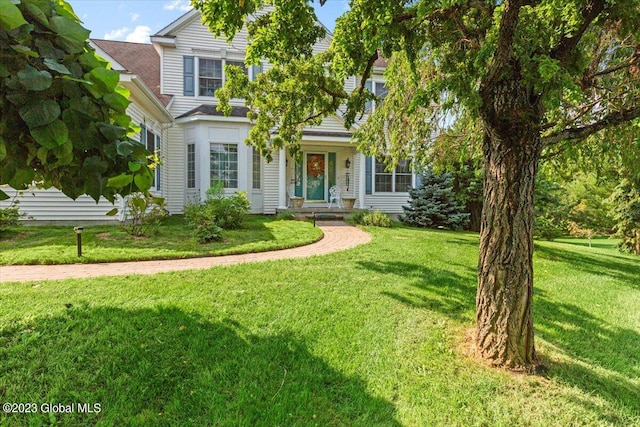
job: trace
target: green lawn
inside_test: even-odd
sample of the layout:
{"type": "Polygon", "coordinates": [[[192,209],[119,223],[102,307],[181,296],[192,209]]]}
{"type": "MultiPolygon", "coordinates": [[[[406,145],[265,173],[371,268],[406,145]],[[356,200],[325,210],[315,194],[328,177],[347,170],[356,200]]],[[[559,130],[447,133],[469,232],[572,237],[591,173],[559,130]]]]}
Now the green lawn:
{"type": "Polygon", "coordinates": [[[110,225],[85,227],[82,235],[83,253],[82,259],[77,257],[76,235],[72,227],[16,227],[0,235],[0,265],[21,264],[57,264],[61,263],[125,261],[176,258],[210,255],[221,255],[256,252],[293,247],[315,242],[323,236],[321,230],[312,226],[311,222],[277,220],[273,217],[249,215],[243,224],[243,228],[238,230],[227,230],[223,232],[224,241],[219,243],[201,244],[197,242],[192,231],[181,216],[174,216],[165,219],[162,225],[144,237],[134,237],[129,235],[119,226],[110,225]]]}
{"type": "MultiPolygon", "coordinates": [[[[640,426],[640,259],[618,254],[609,240],[590,250],[584,241],[536,242],[535,313],[538,351],[549,369],[544,377],[516,375],[479,366],[465,355],[465,336],[473,324],[477,246],[476,234],[396,228],[367,230],[375,236],[371,244],[326,256],[156,275],[0,285],[0,402],[101,403],[100,414],[56,414],[58,425],[241,426],[640,426]]],[[[0,425],[48,425],[53,416],[39,413],[30,415],[0,415],[0,425]]]]}

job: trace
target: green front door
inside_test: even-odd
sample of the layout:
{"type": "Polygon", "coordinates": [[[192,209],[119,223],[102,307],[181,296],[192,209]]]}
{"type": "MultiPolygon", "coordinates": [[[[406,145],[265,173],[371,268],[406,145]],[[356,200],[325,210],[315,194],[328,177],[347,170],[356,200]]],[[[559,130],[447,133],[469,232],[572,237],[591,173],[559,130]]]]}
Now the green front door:
{"type": "Polygon", "coordinates": [[[325,187],[326,165],[326,161],[325,154],[311,153],[306,153],[306,199],[309,201],[326,201],[325,187]]]}

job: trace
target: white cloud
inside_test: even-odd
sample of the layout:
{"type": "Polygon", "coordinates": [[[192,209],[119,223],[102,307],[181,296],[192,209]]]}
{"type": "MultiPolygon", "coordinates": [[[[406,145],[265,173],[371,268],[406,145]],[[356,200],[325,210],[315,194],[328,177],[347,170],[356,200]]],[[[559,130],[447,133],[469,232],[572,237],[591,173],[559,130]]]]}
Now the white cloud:
{"type": "Polygon", "coordinates": [[[172,11],[177,9],[178,10],[186,12],[192,9],[191,5],[190,5],[189,1],[183,0],[173,0],[164,5],[164,9],[172,11]]]}
{"type": "Polygon", "coordinates": [[[142,26],[137,26],[131,33],[127,35],[125,40],[128,42],[143,43],[149,43],[149,37],[151,34],[151,28],[147,26],[142,26]]]}
{"type": "Polygon", "coordinates": [[[131,22],[135,22],[139,17],[140,15],[137,13],[130,13],[131,21],[131,22]]]}
{"type": "Polygon", "coordinates": [[[120,40],[131,30],[127,27],[121,27],[123,28],[116,29],[109,32],[105,34],[103,38],[106,40],[120,40]]]}
{"type": "Polygon", "coordinates": [[[138,25],[132,31],[129,27],[124,27],[117,29],[112,30],[104,35],[104,39],[109,40],[115,40],[131,42],[138,43],[149,43],[149,37],[151,34],[151,28],[147,26],[143,25],[138,25]]]}

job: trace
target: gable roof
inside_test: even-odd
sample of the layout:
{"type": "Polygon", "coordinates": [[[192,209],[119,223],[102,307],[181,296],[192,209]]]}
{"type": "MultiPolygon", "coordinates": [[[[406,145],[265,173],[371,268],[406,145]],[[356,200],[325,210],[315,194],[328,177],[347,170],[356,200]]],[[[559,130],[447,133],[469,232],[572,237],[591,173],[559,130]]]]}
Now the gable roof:
{"type": "Polygon", "coordinates": [[[135,43],[109,40],[91,39],[92,42],[105,52],[128,72],[139,76],[161,102],[165,106],[167,106],[172,97],[160,93],[160,58],[152,44],[135,43]]]}

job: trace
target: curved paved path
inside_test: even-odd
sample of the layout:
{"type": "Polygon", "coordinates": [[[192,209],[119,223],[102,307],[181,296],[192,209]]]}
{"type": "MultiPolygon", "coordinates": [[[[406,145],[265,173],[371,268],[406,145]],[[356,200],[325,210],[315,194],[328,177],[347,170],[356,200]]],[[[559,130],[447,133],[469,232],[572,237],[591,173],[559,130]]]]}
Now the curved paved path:
{"type": "Polygon", "coordinates": [[[322,229],[324,236],[321,240],[315,243],[295,248],[265,252],[247,254],[168,260],[142,261],[86,264],[46,265],[34,265],[0,266],[0,282],[19,282],[76,278],[138,274],[153,274],[161,272],[209,268],[215,266],[294,258],[300,258],[326,254],[347,249],[369,242],[371,238],[369,234],[357,228],[341,222],[318,222],[317,225],[322,229]]]}

